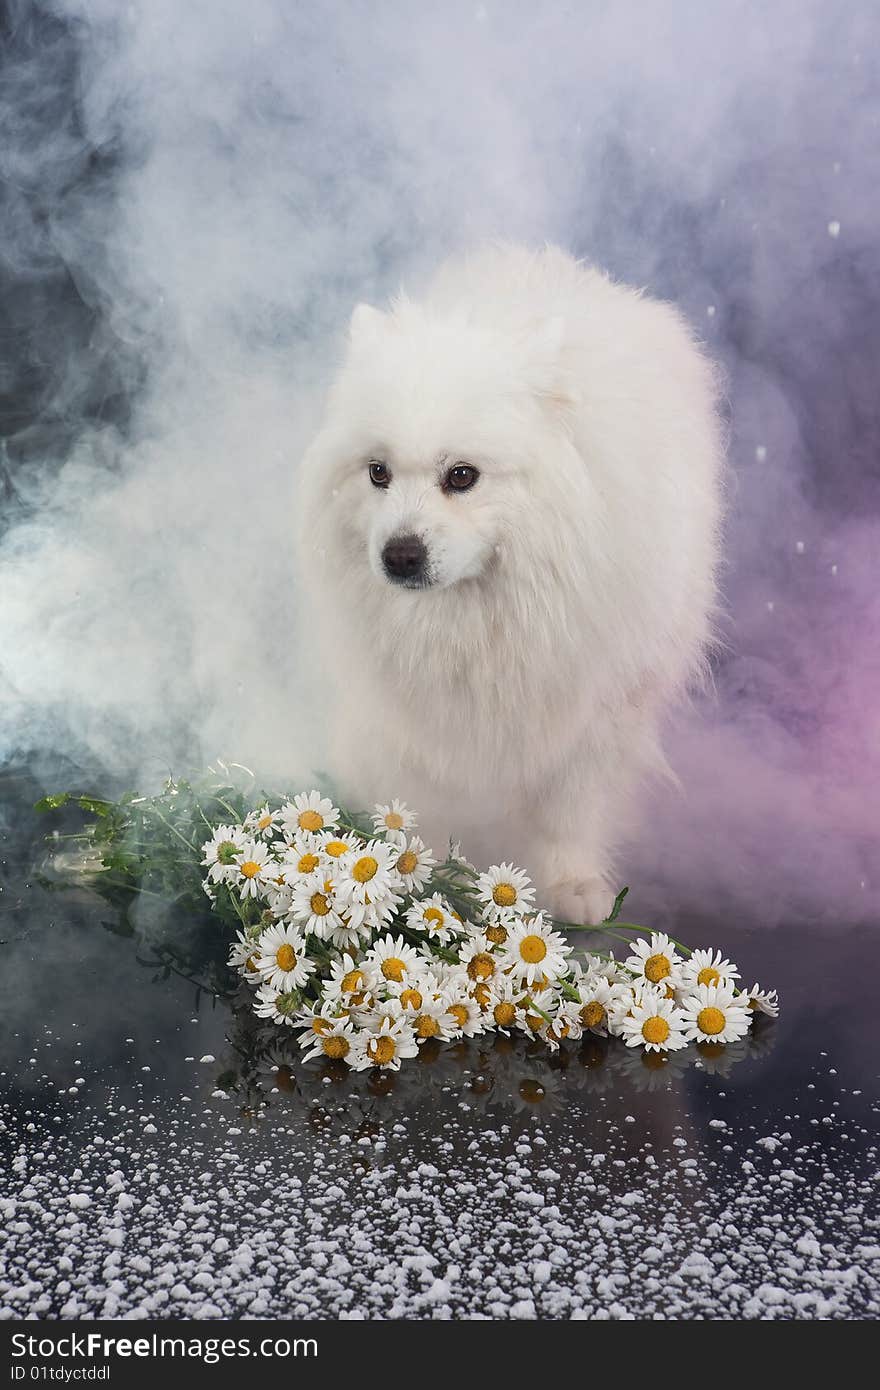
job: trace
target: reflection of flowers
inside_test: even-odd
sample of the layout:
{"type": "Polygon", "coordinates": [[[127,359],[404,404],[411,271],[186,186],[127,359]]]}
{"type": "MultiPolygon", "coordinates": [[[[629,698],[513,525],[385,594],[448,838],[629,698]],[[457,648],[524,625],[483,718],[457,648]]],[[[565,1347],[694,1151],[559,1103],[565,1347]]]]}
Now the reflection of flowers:
{"type": "Polygon", "coordinates": [[[696,1053],[695,1066],[709,1075],[728,1076],[736,1065],[747,1058],[751,1049],[745,1037],[729,1043],[723,1043],[711,1041],[697,1042],[695,1049],[696,1053]]]}
{"type": "Polygon", "coordinates": [[[563,1109],[566,1095],[579,1091],[600,1094],[621,1080],[638,1091],[655,1092],[671,1088],[694,1066],[706,1074],[726,1076],[743,1060],[767,1052],[775,1031],[769,1020],[747,1037],[730,1044],[701,1042],[675,1052],[632,1050],[619,1041],[589,1033],[551,1053],[542,1042],[496,1033],[446,1044],[428,1038],[410,1064],[399,1071],[381,1070],[353,1071],[343,1063],[319,1056],[305,1062],[295,1036],[279,1034],[276,1025],[253,1018],[248,992],[235,1012],[231,1040],[235,1061],[218,1083],[242,1111],[257,1119],[275,1106],[300,1108],[315,1125],[332,1125],[354,1134],[372,1113],[377,1120],[409,1111],[417,1101],[435,1097],[445,1106],[461,1104],[486,1115],[505,1111],[525,1117],[545,1115],[563,1109]]]}
{"type": "Polygon", "coordinates": [[[674,1080],[693,1066],[694,1060],[690,1052],[636,1051],[628,1050],[624,1053],[614,1047],[615,1067],[631,1086],[639,1091],[654,1092],[669,1089],[674,1080]]]}

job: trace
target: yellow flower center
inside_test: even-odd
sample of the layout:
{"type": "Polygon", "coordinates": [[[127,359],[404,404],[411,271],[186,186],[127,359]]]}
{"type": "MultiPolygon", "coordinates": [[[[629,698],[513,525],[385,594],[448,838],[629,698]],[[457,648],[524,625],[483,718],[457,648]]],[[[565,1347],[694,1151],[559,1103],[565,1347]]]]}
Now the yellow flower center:
{"type": "Polygon", "coordinates": [[[515,887],[508,883],[499,883],[494,887],[492,896],[495,904],[501,907],[509,907],[514,905],[517,900],[517,891],[515,887]]]}
{"type": "Polygon", "coordinates": [[[405,970],[405,964],[401,959],[394,957],[390,957],[382,962],[381,970],[384,978],[398,982],[402,980],[405,970]]]}
{"type": "Polygon", "coordinates": [[[643,1023],[642,1032],[646,1042],[658,1045],[666,1041],[670,1033],[670,1028],[666,1019],[660,1016],[654,1016],[649,1018],[643,1023]]]}
{"type": "Polygon", "coordinates": [[[313,872],[317,867],[319,863],[317,855],[310,853],[305,853],[299,858],[297,867],[299,872],[303,874],[307,874],[313,872]]]}
{"type": "Polygon", "coordinates": [[[459,1026],[464,1027],[468,1020],[469,1012],[466,1006],[462,1004],[453,1004],[448,1011],[455,1019],[459,1026]]]}
{"type": "Polygon", "coordinates": [[[697,979],[698,984],[703,985],[709,985],[718,984],[721,978],[719,973],[714,967],[706,966],[699,973],[697,979]]]}
{"type": "Polygon", "coordinates": [[[656,954],[647,958],[644,969],[645,976],[651,983],[657,983],[668,976],[671,972],[671,964],[667,956],[663,954],[656,954]]]}
{"type": "Polygon", "coordinates": [[[293,948],[289,943],[282,943],[278,948],[275,955],[276,963],[279,969],[286,972],[291,970],[296,966],[297,958],[293,948]]]}
{"type": "Polygon", "coordinates": [[[408,875],[413,873],[418,865],[418,857],[416,853],[410,850],[405,850],[398,858],[396,862],[397,871],[403,875],[408,875]]]}
{"type": "Polygon", "coordinates": [[[330,904],[326,895],[320,892],[316,892],[311,895],[310,902],[310,907],[312,914],[319,916],[329,915],[330,909],[330,904]]]}
{"type": "Polygon", "coordinates": [[[545,1021],[542,1016],[537,1014],[527,1013],[526,1018],[526,1022],[529,1029],[534,1032],[538,1032],[545,1021]]]}
{"type": "Polygon", "coordinates": [[[245,963],[246,969],[251,972],[256,973],[258,969],[255,956],[250,956],[245,963]]]}
{"type": "Polygon", "coordinates": [[[322,1034],[328,1032],[331,1028],[331,1023],[326,1019],[322,1017],[313,1017],[311,1025],[312,1031],[317,1034],[322,1034]]]}
{"type": "Polygon", "coordinates": [[[366,855],[357,860],[352,869],[352,875],[355,880],[360,883],[364,883],[370,881],[377,873],[379,866],[378,861],[372,855],[366,855]]]}
{"type": "Polygon", "coordinates": [[[240,866],[240,871],[243,876],[248,879],[253,879],[260,871],[260,864],[252,860],[244,861],[240,866]]]}
{"type": "Polygon", "coordinates": [[[338,858],[345,854],[349,847],[344,841],[337,839],[333,839],[324,844],[324,852],[333,858],[338,858]]]}
{"type": "Polygon", "coordinates": [[[493,1016],[496,1024],[501,1027],[509,1027],[515,1022],[516,1012],[514,1005],[509,1002],[501,1002],[495,1005],[493,1012],[493,1016]]]}
{"type": "Polygon", "coordinates": [[[723,1031],[725,1026],[725,1017],[722,1011],[714,1007],[708,1007],[701,1009],[697,1017],[697,1026],[703,1033],[714,1035],[723,1031]]]}
{"type": "Polygon", "coordinates": [[[396,1049],[394,1040],[386,1034],[371,1038],[367,1045],[367,1052],[376,1064],[381,1065],[388,1063],[394,1058],[396,1049]]]}
{"type": "Polygon", "coordinates": [[[488,953],[478,953],[472,957],[467,966],[467,973],[472,980],[485,980],[491,978],[496,968],[494,958],[488,953]]]}
{"type": "Polygon", "coordinates": [[[484,983],[477,983],[472,990],[472,996],[480,1006],[483,1011],[487,1008],[490,1000],[490,994],[489,987],[484,983]]]}
{"type": "Polygon", "coordinates": [[[443,911],[435,906],[433,906],[426,909],[423,914],[423,919],[427,924],[432,924],[435,929],[442,928],[445,921],[445,917],[443,911]]]}
{"type": "Polygon", "coordinates": [[[553,1031],[558,1038],[563,1039],[569,1035],[570,1029],[570,1025],[565,1022],[556,1021],[553,1027],[553,1031]]]}
{"type": "Polygon", "coordinates": [[[409,988],[402,991],[399,997],[401,1005],[404,1009],[409,1008],[416,1010],[422,1008],[423,998],[421,992],[413,988],[409,988]]]}
{"type": "Polygon", "coordinates": [[[306,831],[313,832],[319,831],[323,828],[324,822],[322,815],[318,812],[312,809],[307,809],[300,813],[298,819],[298,824],[300,828],[306,831]]]}
{"type": "Polygon", "coordinates": [[[392,811],[385,815],[384,822],[387,828],[396,831],[403,829],[404,822],[402,814],[392,811]]]}
{"type": "Polygon", "coordinates": [[[429,1014],[420,1015],[416,1023],[415,1031],[418,1037],[426,1039],[436,1036],[440,1030],[440,1026],[438,1020],[429,1014]]]}
{"type": "Polygon", "coordinates": [[[272,822],[272,817],[270,813],[266,813],[261,816],[257,823],[257,828],[262,831],[266,829],[272,822]]]}
{"type": "Polygon", "coordinates": [[[353,993],[359,990],[364,982],[364,975],[362,971],[356,968],[346,973],[343,977],[341,983],[341,990],[346,993],[353,993]]]}
{"type": "Polygon", "coordinates": [[[580,1018],[585,1027],[591,1028],[598,1027],[604,1023],[606,1016],[606,1011],[603,1005],[599,1002],[595,1000],[585,1005],[580,1012],[580,1018]]]}
{"type": "Polygon", "coordinates": [[[532,934],[524,936],[519,946],[519,952],[522,959],[528,964],[536,964],[543,960],[547,953],[547,945],[541,936],[532,934]]]}
{"type": "Polygon", "coordinates": [[[350,1047],[350,1043],[344,1036],[334,1035],[323,1039],[321,1046],[324,1053],[329,1057],[333,1059],[341,1059],[345,1057],[349,1051],[350,1047]]]}
{"type": "Polygon", "coordinates": [[[488,940],[495,944],[502,944],[507,941],[508,934],[507,930],[502,924],[496,924],[488,927],[485,934],[488,940]]]}

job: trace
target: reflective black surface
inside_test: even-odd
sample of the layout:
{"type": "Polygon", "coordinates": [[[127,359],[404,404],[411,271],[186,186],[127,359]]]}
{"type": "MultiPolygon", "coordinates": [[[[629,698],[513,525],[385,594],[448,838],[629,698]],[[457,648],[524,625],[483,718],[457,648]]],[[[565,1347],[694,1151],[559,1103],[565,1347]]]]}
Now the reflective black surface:
{"type": "Polygon", "coordinates": [[[0,1307],[4,1315],[77,1316],[559,1317],[867,1317],[880,1307],[876,1185],[877,1048],[872,1036],[877,955],[873,932],[863,927],[751,929],[713,921],[677,923],[680,938],[719,945],[751,980],[779,988],[783,1014],[740,1046],[651,1060],[597,1039],[554,1056],[525,1040],[490,1039],[425,1053],[394,1077],[302,1066],[291,1043],[252,1018],[223,967],[224,945],[214,924],[175,919],[162,904],[137,899],[126,916],[57,872],[66,841],[43,847],[47,823],[29,811],[35,785],[23,775],[4,782],[0,961],[0,1120],[3,1151],[0,1307]]]}

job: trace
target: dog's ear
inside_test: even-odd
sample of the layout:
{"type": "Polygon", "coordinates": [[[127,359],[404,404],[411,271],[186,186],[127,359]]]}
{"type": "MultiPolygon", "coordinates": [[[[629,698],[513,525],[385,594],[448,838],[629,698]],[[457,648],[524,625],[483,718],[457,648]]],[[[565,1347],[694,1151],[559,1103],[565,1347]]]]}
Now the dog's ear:
{"type": "Polygon", "coordinates": [[[385,316],[381,311],[366,303],[357,304],[352,314],[349,326],[349,341],[354,345],[370,345],[376,341],[381,331],[385,321],[385,316]]]}
{"type": "Polygon", "coordinates": [[[570,373],[566,367],[563,350],[566,336],[566,320],[561,314],[546,319],[537,324],[529,336],[527,347],[533,385],[536,394],[549,408],[562,415],[570,414],[576,405],[576,394],[570,373]]]}

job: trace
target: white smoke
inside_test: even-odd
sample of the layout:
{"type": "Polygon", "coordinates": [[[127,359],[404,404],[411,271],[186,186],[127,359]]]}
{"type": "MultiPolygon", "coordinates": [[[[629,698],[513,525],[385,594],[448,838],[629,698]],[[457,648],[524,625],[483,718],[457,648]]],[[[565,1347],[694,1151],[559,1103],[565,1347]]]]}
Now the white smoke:
{"type": "MultiPolygon", "coordinates": [[[[697,836],[693,851],[649,826],[633,864],[688,897],[703,887],[744,894],[743,872],[765,883],[779,857],[767,838],[770,824],[802,854],[821,833],[828,786],[838,801],[867,728],[848,707],[857,734],[838,729],[818,791],[786,717],[793,698],[815,718],[810,655],[841,614],[820,596],[791,592],[796,536],[837,555],[851,525],[819,496],[804,445],[798,391],[757,348],[846,254],[855,265],[875,241],[877,214],[865,185],[877,162],[876,8],[867,2],[838,8],[816,3],[527,4],[286,3],[282,0],[57,0],[49,27],[28,41],[29,6],[13,5],[14,54],[5,67],[3,175],[19,193],[6,207],[0,256],[9,281],[31,292],[60,260],[94,319],[91,339],[71,345],[43,414],[67,426],[64,459],[22,466],[0,555],[0,758],[48,747],[143,778],[226,755],[281,781],[314,761],[322,714],[297,659],[297,631],[323,618],[302,608],[293,583],[293,478],[352,306],[417,280],[444,254],[489,237],[558,242],[653,292],[677,297],[730,368],[734,464],[728,597],[739,628],[729,633],[734,678],[679,749],[688,790],[677,832],[697,836]],[[93,406],[103,378],[134,404],[109,424],[93,406]],[[797,611],[785,638],[768,628],[771,593],[797,611]],[[778,829],[787,805],[805,795],[807,807],[778,829]],[[736,826],[729,864],[713,846],[736,826]]],[[[855,665],[869,684],[876,672],[864,654],[878,519],[862,516],[859,567],[844,577],[859,617],[855,665]]],[[[797,891],[795,866],[786,863],[783,900],[859,895],[868,843],[850,838],[834,859],[833,887],[797,891]]],[[[858,287],[830,281],[817,302],[832,343],[844,343],[858,287]]],[[[814,322],[803,332],[805,374],[824,349],[814,322]]],[[[871,784],[862,769],[855,800],[866,809],[871,784]]]]}

